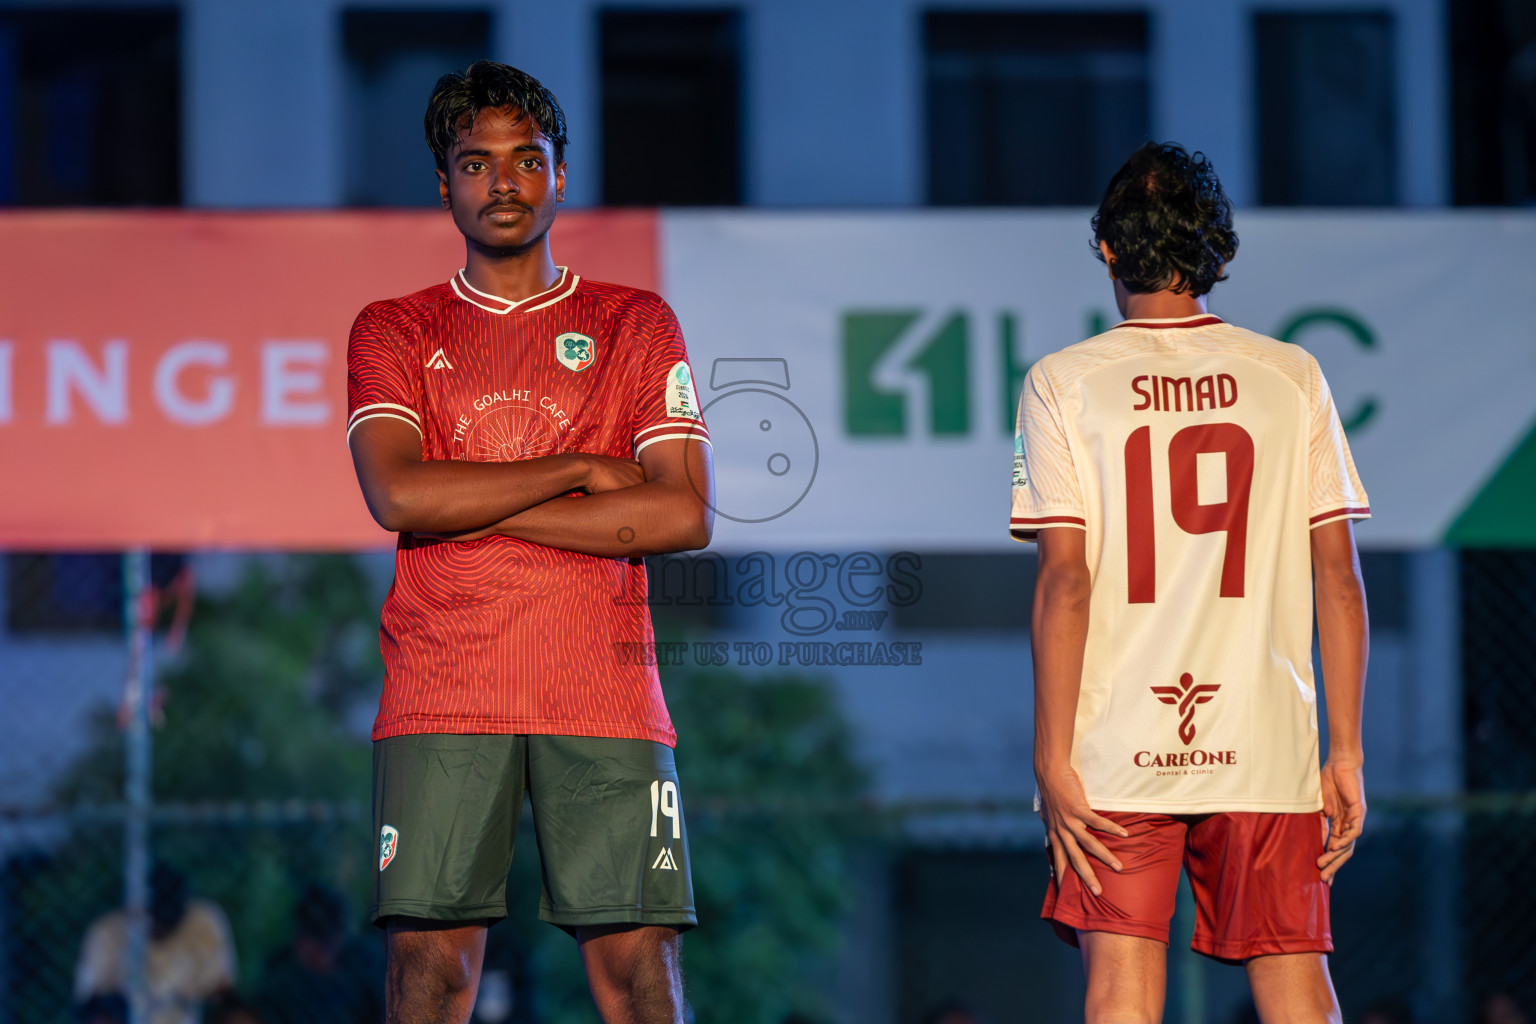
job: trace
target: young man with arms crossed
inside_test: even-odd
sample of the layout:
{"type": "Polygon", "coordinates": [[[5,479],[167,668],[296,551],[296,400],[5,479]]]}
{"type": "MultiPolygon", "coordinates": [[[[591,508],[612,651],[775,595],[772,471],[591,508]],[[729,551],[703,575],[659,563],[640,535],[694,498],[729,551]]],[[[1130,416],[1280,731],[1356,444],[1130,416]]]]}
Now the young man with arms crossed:
{"type": "Polygon", "coordinates": [[[1100,1024],[1159,1021],[1163,1010],[1169,926],[1182,862],[1198,905],[1193,949],[1216,959],[1244,964],[1264,1024],[1340,1020],[1327,968],[1329,887],[1360,833],[1364,816],[1360,715],[1368,645],[1366,611],[1351,522],[1370,513],[1324,377],[1308,352],[1233,326],[1206,312],[1206,297],[1237,250],[1230,206],[1208,161],[1175,145],[1148,143],[1115,176],[1092,223],[1124,323],[1035,363],[1022,392],[1016,445],[1011,531],[1040,545],[1033,623],[1037,782],[1052,871],[1042,915],[1082,951],[1087,979],[1086,1019],[1100,1024]],[[1318,769],[1317,706],[1310,655],[1314,582],[1328,712],[1329,757],[1318,769]]]}
{"type": "Polygon", "coordinates": [[[374,818],[380,837],[373,916],[387,931],[386,1019],[390,1022],[465,1022],[473,1009],[488,924],[505,916],[505,885],[525,788],[530,796],[545,877],[540,916],[576,936],[597,1007],[608,1024],[682,1021],[680,932],[696,924],[670,722],[654,668],[614,654],[652,639],[642,555],[705,547],[712,529],[709,450],[681,334],[670,308],[653,293],[588,281],[552,261],[548,233],[565,185],[565,116],[548,90],[521,71],[490,61],[440,79],[429,101],[425,131],[438,165],[441,201],[466,239],[466,264],[448,283],[366,307],[355,322],[349,344],[349,444],[366,503],[381,526],[399,533],[395,578],[380,621],[386,683],[374,729],[374,818]]]}

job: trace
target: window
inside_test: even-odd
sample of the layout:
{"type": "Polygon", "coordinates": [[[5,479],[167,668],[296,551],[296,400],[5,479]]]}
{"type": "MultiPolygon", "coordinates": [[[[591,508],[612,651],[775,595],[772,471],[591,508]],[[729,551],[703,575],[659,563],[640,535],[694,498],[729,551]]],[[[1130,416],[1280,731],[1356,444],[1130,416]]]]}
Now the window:
{"type": "Polygon", "coordinates": [[[1038,560],[1021,546],[1018,551],[1005,554],[929,553],[921,554],[921,595],[909,604],[892,604],[892,624],[900,630],[1028,632],[1038,560]]]}
{"type": "Polygon", "coordinates": [[[604,10],[600,19],[603,193],[606,205],[731,205],[741,203],[740,16],[733,10],[648,11],[604,10]]]}
{"type": "Polygon", "coordinates": [[[930,12],[925,17],[928,200],[937,205],[1097,205],[1112,174],[1148,136],[1150,117],[1147,16],[1141,13],[1020,13],[930,12]]]}
{"type": "MultiPolygon", "coordinates": [[[[123,555],[116,553],[21,553],[8,555],[5,575],[6,585],[7,628],[11,633],[112,632],[124,629],[124,600],[123,555]]],[[[188,566],[186,555],[172,553],[156,554],[150,559],[150,584],[162,592],[171,592],[188,566]]]]}
{"type": "Polygon", "coordinates": [[[1383,205],[1397,202],[1392,21],[1388,13],[1355,13],[1260,14],[1255,19],[1260,200],[1267,205],[1383,205]]]}
{"type": "Polygon", "coordinates": [[[439,202],[435,163],[424,139],[423,118],[431,91],[441,75],[462,70],[487,55],[491,16],[483,11],[443,10],[424,11],[347,9],[343,14],[343,42],[346,61],[345,202],[359,206],[437,206],[439,202]]]}
{"type": "Polygon", "coordinates": [[[179,16],[175,9],[55,9],[0,12],[0,204],[40,206],[79,205],[178,205],[181,200],[179,16]]]}
{"type": "Polygon", "coordinates": [[[1536,9],[1515,0],[1502,3],[1456,3],[1445,6],[1450,35],[1451,123],[1454,158],[1454,201],[1461,205],[1536,204],[1536,9]]]}

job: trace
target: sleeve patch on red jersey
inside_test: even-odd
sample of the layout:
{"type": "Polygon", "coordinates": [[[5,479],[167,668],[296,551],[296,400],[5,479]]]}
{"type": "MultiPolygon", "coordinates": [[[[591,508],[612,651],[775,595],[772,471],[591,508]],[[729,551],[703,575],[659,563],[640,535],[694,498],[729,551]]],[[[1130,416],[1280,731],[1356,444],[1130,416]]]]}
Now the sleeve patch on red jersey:
{"type": "Polygon", "coordinates": [[[690,369],[686,361],[679,361],[670,368],[667,377],[667,416],[675,418],[684,418],[698,421],[702,419],[697,400],[690,369]]]}

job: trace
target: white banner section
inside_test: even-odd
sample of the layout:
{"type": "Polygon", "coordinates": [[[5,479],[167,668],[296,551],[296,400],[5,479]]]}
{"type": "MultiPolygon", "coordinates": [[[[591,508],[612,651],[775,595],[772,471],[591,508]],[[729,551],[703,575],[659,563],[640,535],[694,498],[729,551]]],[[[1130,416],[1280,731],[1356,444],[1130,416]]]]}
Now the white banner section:
{"type": "MultiPolygon", "coordinates": [[[[860,213],[670,212],[662,218],[663,283],[686,334],[719,468],[715,547],[725,550],[850,549],[984,550],[1007,547],[1012,426],[1019,385],[1031,362],[1118,322],[1107,273],[1091,253],[1088,211],[860,213]]],[[[1434,546],[1530,431],[1536,419],[1536,218],[1528,214],[1252,212],[1239,215],[1240,252],[1211,296],[1210,311],[1238,325],[1305,346],[1317,356],[1330,382],[1376,514],[1358,533],[1365,547],[1434,546]]]]}

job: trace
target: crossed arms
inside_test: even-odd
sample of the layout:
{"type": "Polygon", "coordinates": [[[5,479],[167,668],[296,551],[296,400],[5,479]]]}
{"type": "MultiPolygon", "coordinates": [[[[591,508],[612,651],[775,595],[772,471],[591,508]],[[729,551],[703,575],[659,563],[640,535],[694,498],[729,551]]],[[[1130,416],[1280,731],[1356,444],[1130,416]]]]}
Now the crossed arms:
{"type": "MultiPolygon", "coordinates": [[[[1032,633],[1035,685],[1035,769],[1055,877],[1061,879],[1070,867],[1096,896],[1101,890],[1089,855],[1118,872],[1124,865],[1094,836],[1095,831],[1124,837],[1127,831],[1090,809],[1081,780],[1070,763],[1089,614],[1090,580],[1085,554],[1085,533],[1076,529],[1043,529],[1039,535],[1039,568],[1034,603],[1032,633]]],[[[1362,778],[1361,708],[1369,643],[1365,602],[1351,522],[1345,518],[1311,530],[1311,548],[1320,646],[1329,723],[1329,753],[1321,771],[1323,809],[1329,824],[1327,845],[1317,863],[1324,881],[1331,884],[1338,869],[1351,855],[1366,812],[1362,778]]]]}
{"type": "Polygon", "coordinates": [[[706,547],[712,534],[713,476],[709,445],[688,440],[663,440],[645,447],[638,461],[581,453],[566,453],[507,463],[422,460],[420,438],[413,427],[387,417],[360,422],[351,435],[350,448],[363,496],[375,520],[388,531],[423,534],[446,540],[471,540],[497,534],[579,553],[607,557],[637,557],[706,547]]]}

